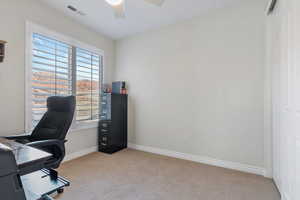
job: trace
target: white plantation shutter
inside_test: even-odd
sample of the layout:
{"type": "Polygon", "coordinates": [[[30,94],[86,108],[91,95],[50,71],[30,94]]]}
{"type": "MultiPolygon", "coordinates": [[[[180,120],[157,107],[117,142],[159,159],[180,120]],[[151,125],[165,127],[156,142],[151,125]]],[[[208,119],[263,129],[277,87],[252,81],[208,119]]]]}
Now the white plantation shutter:
{"type": "Polygon", "coordinates": [[[36,125],[46,111],[46,99],[50,96],[64,96],[72,94],[72,67],[71,63],[72,57],[72,47],[64,43],[49,38],[38,34],[33,34],[33,41],[32,48],[33,46],[32,57],[32,121],[33,127],[36,125]]]}
{"type": "Polygon", "coordinates": [[[76,52],[76,85],[77,107],[77,121],[88,120],[99,120],[99,111],[100,89],[99,90],[100,83],[100,72],[101,74],[100,67],[102,62],[100,56],[89,51],[77,47],[76,52]]]}
{"type": "Polygon", "coordinates": [[[47,98],[51,96],[59,96],[76,95],[77,102],[75,118],[77,122],[92,121],[99,120],[100,98],[100,86],[102,79],[102,56],[98,54],[51,38],[37,33],[32,33],[32,49],[31,80],[32,84],[31,91],[32,101],[31,110],[32,128],[36,126],[36,125],[47,110],[46,103],[47,98]]]}

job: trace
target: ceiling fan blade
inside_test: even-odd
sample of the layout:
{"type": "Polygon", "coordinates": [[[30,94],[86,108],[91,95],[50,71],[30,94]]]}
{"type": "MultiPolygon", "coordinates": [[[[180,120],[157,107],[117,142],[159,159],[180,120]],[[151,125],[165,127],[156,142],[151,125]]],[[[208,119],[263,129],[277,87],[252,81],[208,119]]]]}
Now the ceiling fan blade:
{"type": "Polygon", "coordinates": [[[125,9],[124,0],[121,4],[117,5],[112,5],[112,7],[114,11],[115,17],[118,18],[125,18],[125,9]]]}
{"type": "Polygon", "coordinates": [[[154,5],[161,6],[163,5],[161,4],[163,4],[165,0],[145,0],[145,1],[154,5]]]}

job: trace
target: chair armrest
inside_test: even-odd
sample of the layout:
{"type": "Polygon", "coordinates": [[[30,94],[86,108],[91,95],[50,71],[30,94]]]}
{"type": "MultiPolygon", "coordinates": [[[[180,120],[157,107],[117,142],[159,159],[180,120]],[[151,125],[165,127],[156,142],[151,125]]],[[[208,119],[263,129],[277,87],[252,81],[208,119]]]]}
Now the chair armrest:
{"type": "Polygon", "coordinates": [[[29,134],[25,134],[15,135],[3,137],[6,139],[11,140],[22,140],[29,139],[31,135],[31,133],[29,134]]]}
{"type": "Polygon", "coordinates": [[[61,150],[64,150],[64,141],[59,140],[55,139],[51,139],[47,140],[44,140],[32,142],[25,144],[28,146],[29,146],[42,149],[45,148],[52,146],[56,146],[57,147],[61,150]]]}
{"type": "Polygon", "coordinates": [[[45,140],[28,143],[26,145],[42,150],[52,154],[52,158],[56,159],[55,160],[51,159],[45,163],[45,168],[58,168],[65,156],[65,144],[64,146],[65,141],[64,140],[48,139],[50,140],[45,140]]]}

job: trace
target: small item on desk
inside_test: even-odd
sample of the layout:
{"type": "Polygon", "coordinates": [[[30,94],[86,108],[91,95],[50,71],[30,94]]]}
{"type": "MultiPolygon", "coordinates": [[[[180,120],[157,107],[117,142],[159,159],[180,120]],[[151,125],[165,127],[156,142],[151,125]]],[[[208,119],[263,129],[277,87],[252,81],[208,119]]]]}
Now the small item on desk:
{"type": "Polygon", "coordinates": [[[110,84],[103,84],[103,92],[106,93],[111,93],[112,91],[110,84]]]}

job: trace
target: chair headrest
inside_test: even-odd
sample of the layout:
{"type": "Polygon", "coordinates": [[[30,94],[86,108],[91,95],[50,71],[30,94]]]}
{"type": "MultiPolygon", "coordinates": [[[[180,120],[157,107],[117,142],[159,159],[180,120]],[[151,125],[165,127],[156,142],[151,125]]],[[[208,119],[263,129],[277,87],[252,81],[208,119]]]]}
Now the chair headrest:
{"type": "Polygon", "coordinates": [[[47,105],[48,111],[65,112],[73,112],[75,108],[76,101],[74,96],[69,96],[65,97],[59,96],[52,96],[47,99],[47,105]]]}

